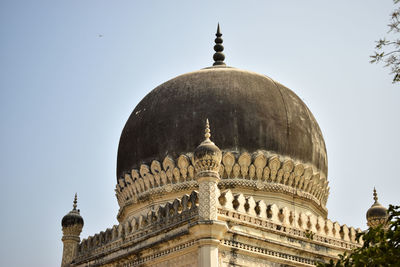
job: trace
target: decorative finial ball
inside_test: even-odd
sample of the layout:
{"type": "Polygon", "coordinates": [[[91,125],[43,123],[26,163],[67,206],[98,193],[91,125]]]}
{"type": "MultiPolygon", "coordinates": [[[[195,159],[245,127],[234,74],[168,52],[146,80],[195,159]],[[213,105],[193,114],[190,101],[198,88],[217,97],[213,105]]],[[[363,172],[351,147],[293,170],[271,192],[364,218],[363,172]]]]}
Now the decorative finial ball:
{"type": "Polygon", "coordinates": [[[208,119],[207,119],[206,123],[205,136],[205,140],[195,149],[194,154],[194,163],[197,176],[202,176],[206,174],[208,175],[217,176],[220,166],[222,157],[222,152],[210,139],[211,136],[210,131],[208,119]]]}
{"type": "Polygon", "coordinates": [[[218,52],[214,54],[213,57],[214,61],[217,62],[223,62],[225,59],[225,55],[223,53],[219,52],[218,52]]]}

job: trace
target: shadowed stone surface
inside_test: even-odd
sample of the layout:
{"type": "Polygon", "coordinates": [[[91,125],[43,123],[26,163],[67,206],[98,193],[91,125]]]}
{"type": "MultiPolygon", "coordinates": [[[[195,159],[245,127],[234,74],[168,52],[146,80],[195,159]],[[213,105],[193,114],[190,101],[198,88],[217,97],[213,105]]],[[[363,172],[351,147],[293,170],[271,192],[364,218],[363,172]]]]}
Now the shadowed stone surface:
{"type": "Polygon", "coordinates": [[[204,120],[209,117],[213,136],[213,141],[222,151],[227,150],[241,152],[245,151],[252,152],[262,149],[313,164],[318,170],[327,175],[327,158],[325,144],[319,127],[315,119],[309,110],[296,94],[289,89],[265,76],[255,73],[227,67],[212,67],[181,75],[168,81],[151,91],[136,107],[130,116],[122,132],[119,145],[117,164],[117,178],[144,163],[148,164],[154,159],[161,159],[168,155],[174,158],[183,153],[193,151],[203,139],[204,120]]]}

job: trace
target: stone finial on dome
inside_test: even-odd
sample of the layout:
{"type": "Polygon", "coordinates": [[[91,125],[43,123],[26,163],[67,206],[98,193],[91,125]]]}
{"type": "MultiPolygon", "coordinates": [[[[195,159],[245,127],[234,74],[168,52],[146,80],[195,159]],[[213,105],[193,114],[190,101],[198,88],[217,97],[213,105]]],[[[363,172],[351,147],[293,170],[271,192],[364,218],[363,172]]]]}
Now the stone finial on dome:
{"type": "Polygon", "coordinates": [[[82,217],[80,215],[80,211],[81,210],[77,209],[77,193],[75,193],[73,204],[73,209],[67,214],[63,217],[62,222],[62,227],[67,227],[75,225],[81,225],[83,228],[84,222],[84,221],[82,217]]]}
{"type": "Polygon", "coordinates": [[[205,136],[205,141],[212,141],[210,140],[211,134],[210,128],[209,124],[209,121],[207,117],[206,121],[205,136]]]}
{"type": "Polygon", "coordinates": [[[374,203],[368,210],[366,214],[367,221],[367,225],[370,227],[375,227],[379,225],[385,225],[387,221],[388,216],[387,211],[387,209],[381,205],[378,201],[378,198],[377,193],[375,188],[374,186],[373,195],[374,203]]]}
{"type": "Polygon", "coordinates": [[[216,37],[217,37],[215,40],[214,51],[217,53],[214,53],[213,57],[214,61],[215,61],[213,65],[215,66],[220,65],[227,65],[224,63],[225,55],[222,53],[225,47],[221,44],[223,43],[223,39],[221,38],[222,34],[221,35],[220,28],[219,24],[218,22],[216,37]]]}
{"type": "Polygon", "coordinates": [[[373,203],[378,203],[378,198],[375,186],[373,190],[373,195],[374,197],[373,198],[375,202],[373,203]]]}
{"type": "Polygon", "coordinates": [[[207,175],[209,176],[218,177],[218,172],[220,167],[222,156],[222,152],[210,139],[211,136],[209,122],[207,118],[206,122],[205,133],[205,140],[195,149],[194,154],[194,163],[196,172],[198,177],[207,175]]]}
{"type": "Polygon", "coordinates": [[[73,204],[73,210],[76,210],[77,206],[77,193],[75,193],[73,204]]]}

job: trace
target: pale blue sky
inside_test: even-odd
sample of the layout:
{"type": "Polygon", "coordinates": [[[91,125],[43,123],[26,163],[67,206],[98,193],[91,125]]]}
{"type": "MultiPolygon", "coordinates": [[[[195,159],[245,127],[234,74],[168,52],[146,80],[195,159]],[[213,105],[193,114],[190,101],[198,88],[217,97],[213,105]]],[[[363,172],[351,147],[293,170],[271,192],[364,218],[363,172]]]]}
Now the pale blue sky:
{"type": "Polygon", "coordinates": [[[62,249],[60,220],[72,207],[73,193],[78,192],[80,210],[86,222],[81,238],[102,231],[116,223],[118,207],[114,194],[116,157],[120,133],[130,113],[143,96],[159,84],[180,74],[212,65],[212,47],[217,22],[221,23],[227,64],[267,75],[294,90],[310,108],[320,125],[327,144],[331,193],[328,201],[329,219],[351,226],[365,228],[365,212],[372,203],[372,187],[376,185],[382,204],[399,203],[399,174],[400,86],[392,84],[386,68],[368,63],[376,40],[385,34],[393,5],[391,0],[324,1],[318,0],[294,1],[119,1],[83,0],[57,1],[33,1],[1,0],[0,5],[0,122],[1,218],[0,266],[32,266],[51,267],[60,265],[62,249]]]}

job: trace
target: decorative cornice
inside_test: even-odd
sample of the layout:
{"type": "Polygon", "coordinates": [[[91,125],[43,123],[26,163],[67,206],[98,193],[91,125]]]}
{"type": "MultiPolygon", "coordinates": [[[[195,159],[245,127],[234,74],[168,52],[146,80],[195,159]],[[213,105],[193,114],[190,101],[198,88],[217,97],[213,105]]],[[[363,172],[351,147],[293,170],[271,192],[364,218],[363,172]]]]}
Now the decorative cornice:
{"type": "MultiPolygon", "coordinates": [[[[280,192],[286,194],[298,196],[309,200],[326,212],[326,204],[329,193],[328,181],[325,176],[317,171],[311,165],[295,161],[286,157],[270,154],[265,151],[257,151],[252,154],[245,152],[241,154],[234,152],[224,152],[219,170],[219,174],[221,179],[218,185],[221,188],[229,188],[229,184],[254,190],[280,192]]],[[[195,177],[196,173],[193,164],[193,154],[181,155],[175,160],[168,156],[162,161],[153,160],[150,165],[142,164],[138,170],[134,169],[130,172],[119,178],[116,187],[116,195],[120,208],[119,215],[123,212],[124,208],[135,203],[145,202],[151,197],[157,197],[173,192],[177,192],[183,190],[195,190],[198,186],[195,177]]]]}
{"type": "Polygon", "coordinates": [[[315,266],[316,262],[313,260],[308,258],[290,254],[280,251],[275,251],[264,247],[249,245],[251,244],[244,244],[244,243],[231,240],[223,240],[222,244],[228,247],[240,250],[242,250],[267,256],[271,258],[275,258],[282,259],[291,263],[297,264],[297,265],[301,264],[301,266],[315,266]]]}
{"type": "MultiPolygon", "coordinates": [[[[157,259],[166,255],[173,253],[192,247],[196,244],[194,240],[181,244],[164,250],[163,250],[151,255],[138,259],[136,259],[131,262],[122,265],[122,267],[127,267],[142,266],[147,262],[152,262],[157,259]]],[[[192,252],[191,254],[187,255],[189,259],[187,261],[191,263],[191,265],[192,265],[197,262],[197,256],[196,252],[192,252]]]]}

